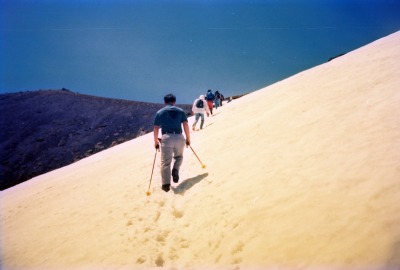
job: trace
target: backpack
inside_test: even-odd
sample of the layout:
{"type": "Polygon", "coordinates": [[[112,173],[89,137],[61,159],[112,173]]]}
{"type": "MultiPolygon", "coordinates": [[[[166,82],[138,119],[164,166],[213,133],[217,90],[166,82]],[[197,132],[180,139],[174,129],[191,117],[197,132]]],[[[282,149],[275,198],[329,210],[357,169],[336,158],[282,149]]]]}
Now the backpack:
{"type": "Polygon", "coordinates": [[[197,100],[196,105],[197,108],[203,108],[204,106],[203,101],[204,100],[201,99],[197,100]]]}
{"type": "Polygon", "coordinates": [[[206,96],[206,100],[214,100],[215,97],[213,93],[212,95],[212,92],[208,92],[206,96]]]}

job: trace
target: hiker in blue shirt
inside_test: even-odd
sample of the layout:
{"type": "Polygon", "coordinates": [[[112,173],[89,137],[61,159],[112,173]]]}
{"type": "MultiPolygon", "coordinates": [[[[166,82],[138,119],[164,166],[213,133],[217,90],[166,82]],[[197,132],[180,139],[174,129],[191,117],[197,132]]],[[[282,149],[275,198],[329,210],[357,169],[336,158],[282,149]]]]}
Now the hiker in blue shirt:
{"type": "Polygon", "coordinates": [[[211,115],[213,114],[213,102],[215,98],[214,94],[212,93],[211,89],[209,89],[206,94],[205,97],[206,100],[210,111],[211,115]]]}
{"type": "Polygon", "coordinates": [[[190,132],[186,114],[182,109],[175,106],[176,102],[176,97],[172,94],[167,94],[164,98],[165,107],[159,110],[156,114],[154,121],[154,144],[156,149],[159,150],[161,145],[161,166],[162,188],[167,193],[170,189],[171,174],[175,184],[179,181],[179,170],[183,160],[183,154],[185,143],[188,147],[190,144],[190,132]],[[160,128],[161,128],[162,137],[160,142],[158,136],[160,128]],[[172,173],[171,168],[172,158],[176,159],[173,165],[172,173]],[[186,136],[186,140],[182,133],[182,126],[186,136]]]}
{"type": "Polygon", "coordinates": [[[220,105],[221,107],[221,95],[218,90],[214,93],[215,98],[214,100],[216,110],[220,105]]]}

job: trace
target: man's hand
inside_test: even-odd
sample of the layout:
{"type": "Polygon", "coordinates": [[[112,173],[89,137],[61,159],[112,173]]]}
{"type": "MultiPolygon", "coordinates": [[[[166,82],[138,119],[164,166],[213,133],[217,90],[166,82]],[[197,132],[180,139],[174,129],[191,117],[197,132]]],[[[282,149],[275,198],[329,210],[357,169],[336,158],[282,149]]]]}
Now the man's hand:
{"type": "Polygon", "coordinates": [[[159,146],[160,140],[158,137],[160,126],[156,126],[155,124],[153,133],[154,137],[154,143],[155,149],[159,151],[160,145],[159,146]]]}
{"type": "Polygon", "coordinates": [[[186,146],[189,146],[190,144],[190,131],[189,126],[187,121],[186,121],[182,123],[183,127],[186,137],[186,146]]]}
{"type": "Polygon", "coordinates": [[[154,143],[156,144],[154,145],[156,150],[160,151],[159,150],[160,146],[158,141],[154,143]]]}
{"type": "Polygon", "coordinates": [[[207,112],[206,111],[207,117],[209,117],[209,113],[207,112]]]}

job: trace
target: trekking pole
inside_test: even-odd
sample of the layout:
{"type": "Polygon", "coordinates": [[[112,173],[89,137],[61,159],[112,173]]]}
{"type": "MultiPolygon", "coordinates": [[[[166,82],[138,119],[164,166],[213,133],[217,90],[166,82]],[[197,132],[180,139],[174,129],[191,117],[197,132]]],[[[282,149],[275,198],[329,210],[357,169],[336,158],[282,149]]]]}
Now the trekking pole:
{"type": "Polygon", "coordinates": [[[205,168],[207,166],[203,164],[195,152],[191,146],[190,144],[189,146],[190,148],[193,152],[199,161],[202,166],[202,168],[205,168]]]}
{"type": "Polygon", "coordinates": [[[148,190],[146,193],[147,196],[150,196],[151,195],[150,188],[152,180],[152,177],[154,169],[155,161],[156,161],[157,149],[156,150],[153,163],[152,170],[151,174],[150,181],[149,185],[148,190]]]}

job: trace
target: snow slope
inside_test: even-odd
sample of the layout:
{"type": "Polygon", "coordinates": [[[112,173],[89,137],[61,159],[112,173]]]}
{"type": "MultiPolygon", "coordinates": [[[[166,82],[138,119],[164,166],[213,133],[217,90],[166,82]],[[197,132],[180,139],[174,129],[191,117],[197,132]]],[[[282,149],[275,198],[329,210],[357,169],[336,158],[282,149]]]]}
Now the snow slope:
{"type": "Polygon", "coordinates": [[[400,49],[400,31],[325,64],[313,68],[227,104],[217,110],[214,116],[206,119],[206,129],[192,134],[192,147],[207,166],[204,170],[190,149],[186,149],[180,182],[168,194],[160,190],[159,159],[158,155],[150,196],[146,196],[155,151],[151,133],[1,192],[1,269],[256,269],[398,269],[400,265],[400,49]]]}

